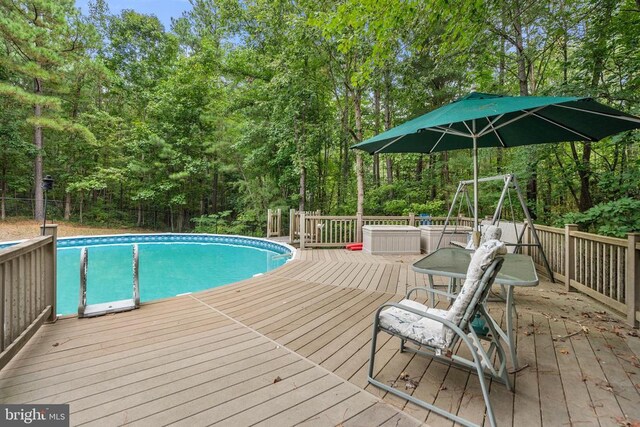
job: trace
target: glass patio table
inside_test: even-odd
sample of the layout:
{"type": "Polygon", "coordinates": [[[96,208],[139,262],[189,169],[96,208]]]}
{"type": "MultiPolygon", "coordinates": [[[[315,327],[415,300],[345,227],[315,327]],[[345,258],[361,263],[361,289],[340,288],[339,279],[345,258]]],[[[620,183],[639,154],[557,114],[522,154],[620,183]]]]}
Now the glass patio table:
{"type": "MultiPolygon", "coordinates": [[[[531,257],[520,254],[505,254],[502,267],[495,280],[496,284],[503,285],[506,289],[506,332],[502,330],[494,319],[490,318],[496,329],[509,348],[513,367],[516,371],[519,368],[516,355],[515,332],[513,326],[513,314],[515,310],[515,304],[513,293],[516,286],[530,287],[538,285],[539,281],[536,270],[531,257]]],[[[465,279],[473,251],[460,248],[441,248],[414,263],[412,267],[414,271],[428,275],[430,288],[434,287],[433,276],[449,277],[451,279],[465,279]]],[[[452,289],[450,284],[449,292],[454,293],[456,288],[452,289]]]]}

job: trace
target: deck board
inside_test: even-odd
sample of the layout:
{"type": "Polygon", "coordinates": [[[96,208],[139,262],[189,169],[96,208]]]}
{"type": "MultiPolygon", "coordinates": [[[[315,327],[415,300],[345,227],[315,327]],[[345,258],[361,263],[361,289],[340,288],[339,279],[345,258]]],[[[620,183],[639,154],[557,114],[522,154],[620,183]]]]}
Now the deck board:
{"type": "MultiPolygon", "coordinates": [[[[399,301],[408,288],[426,285],[426,277],[413,271],[410,264],[419,257],[374,256],[355,251],[315,249],[299,252],[299,258],[272,272],[228,286],[142,305],[139,310],[91,319],[68,318],[44,326],[0,374],[0,401],[4,403],[70,403],[73,425],[234,425],[378,426],[383,425],[453,425],[450,421],[366,383],[373,314],[382,303],[399,301]]],[[[621,420],[637,420],[640,416],[640,391],[637,387],[639,339],[621,334],[614,324],[560,340],[555,338],[580,331],[580,310],[590,310],[587,301],[578,308],[556,305],[553,298],[540,299],[534,290],[519,294],[517,333],[519,362],[526,367],[514,375],[515,393],[508,392],[502,383],[490,382],[490,393],[499,425],[619,425],[621,420]]],[[[404,389],[400,374],[405,371],[418,385],[405,391],[481,424],[484,419],[484,405],[476,375],[409,353],[399,353],[399,340],[379,334],[375,378],[404,389]]],[[[502,322],[504,303],[490,303],[491,314],[502,322]]]]}

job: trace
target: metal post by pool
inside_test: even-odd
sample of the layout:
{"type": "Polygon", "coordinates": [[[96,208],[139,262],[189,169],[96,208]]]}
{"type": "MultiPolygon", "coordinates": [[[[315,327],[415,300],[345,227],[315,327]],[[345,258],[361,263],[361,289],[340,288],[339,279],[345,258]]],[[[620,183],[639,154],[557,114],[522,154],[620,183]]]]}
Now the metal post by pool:
{"type": "Polygon", "coordinates": [[[46,175],[43,179],[42,185],[42,189],[44,193],[43,206],[44,216],[43,214],[43,219],[42,236],[45,232],[46,223],[47,209],[47,195],[49,190],[53,189],[54,179],[50,175],[46,175]]]}

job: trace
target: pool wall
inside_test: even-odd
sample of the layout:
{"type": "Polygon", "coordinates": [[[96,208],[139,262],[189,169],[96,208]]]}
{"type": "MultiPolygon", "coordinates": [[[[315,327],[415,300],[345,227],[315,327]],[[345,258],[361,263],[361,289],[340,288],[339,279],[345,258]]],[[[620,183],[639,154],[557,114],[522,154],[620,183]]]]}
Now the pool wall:
{"type": "MultiPolygon", "coordinates": [[[[63,237],[58,238],[57,245],[60,248],[105,245],[143,243],[211,243],[244,246],[273,251],[279,254],[283,254],[292,253],[292,260],[296,254],[296,249],[290,245],[261,238],[232,235],[202,234],[184,233],[156,233],[152,234],[132,234],[85,236],[63,237]]],[[[26,240],[6,242],[0,243],[0,250],[11,246],[26,240]]]]}

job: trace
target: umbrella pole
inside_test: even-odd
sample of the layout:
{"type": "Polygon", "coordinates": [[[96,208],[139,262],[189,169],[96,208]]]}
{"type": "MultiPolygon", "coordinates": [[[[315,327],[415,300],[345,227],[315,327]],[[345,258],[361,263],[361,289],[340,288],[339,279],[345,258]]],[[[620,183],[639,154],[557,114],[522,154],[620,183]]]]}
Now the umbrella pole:
{"type": "Polygon", "coordinates": [[[474,172],[473,181],[474,179],[474,230],[472,233],[472,237],[474,245],[476,248],[480,245],[481,236],[478,217],[479,210],[478,209],[478,154],[477,143],[476,126],[476,122],[474,119],[472,122],[473,156],[474,172]]]}
{"type": "Polygon", "coordinates": [[[473,141],[473,163],[474,168],[473,172],[474,188],[474,227],[475,231],[479,231],[478,210],[478,156],[477,141],[477,137],[475,133],[475,119],[472,123],[473,141]]]}

